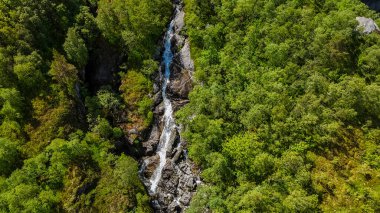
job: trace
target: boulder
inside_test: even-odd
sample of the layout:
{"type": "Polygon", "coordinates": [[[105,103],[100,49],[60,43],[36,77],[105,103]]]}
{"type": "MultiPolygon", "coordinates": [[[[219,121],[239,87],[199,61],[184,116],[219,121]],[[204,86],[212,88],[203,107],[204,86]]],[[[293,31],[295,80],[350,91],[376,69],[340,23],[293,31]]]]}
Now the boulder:
{"type": "Polygon", "coordinates": [[[184,67],[182,68],[189,71],[193,71],[194,69],[194,63],[192,59],[191,58],[190,48],[190,44],[188,40],[186,40],[184,45],[179,54],[180,56],[181,65],[184,67]]]}
{"type": "Polygon", "coordinates": [[[160,104],[156,106],[154,111],[153,113],[158,116],[160,116],[164,115],[165,109],[164,103],[162,101],[160,104]]]}
{"type": "Polygon", "coordinates": [[[144,150],[144,154],[145,156],[149,156],[153,155],[158,146],[160,137],[160,133],[158,127],[155,125],[154,125],[151,131],[150,136],[148,140],[142,143],[142,146],[144,150]]]}
{"type": "Polygon", "coordinates": [[[362,31],[365,34],[369,34],[373,32],[375,32],[379,33],[380,31],[380,30],[377,24],[372,19],[364,17],[356,17],[356,19],[359,23],[358,29],[362,31]]]}
{"type": "Polygon", "coordinates": [[[154,96],[153,98],[154,102],[154,106],[158,106],[163,100],[162,93],[161,92],[157,92],[154,96]]]}
{"type": "Polygon", "coordinates": [[[173,111],[175,112],[177,111],[185,105],[189,103],[189,100],[187,99],[182,99],[178,100],[173,100],[172,103],[173,111]]]}
{"type": "Polygon", "coordinates": [[[174,33],[179,35],[182,30],[185,24],[184,22],[184,18],[185,14],[183,10],[179,10],[176,15],[174,19],[174,33]]]}
{"type": "Polygon", "coordinates": [[[144,165],[143,176],[146,177],[152,177],[153,174],[159,164],[160,159],[158,155],[156,155],[145,159],[144,161],[144,165]]]}
{"type": "Polygon", "coordinates": [[[189,71],[188,70],[183,70],[178,76],[180,77],[176,78],[173,78],[168,85],[168,93],[171,98],[180,98],[187,99],[188,97],[188,95],[192,88],[192,78],[189,71]]]}

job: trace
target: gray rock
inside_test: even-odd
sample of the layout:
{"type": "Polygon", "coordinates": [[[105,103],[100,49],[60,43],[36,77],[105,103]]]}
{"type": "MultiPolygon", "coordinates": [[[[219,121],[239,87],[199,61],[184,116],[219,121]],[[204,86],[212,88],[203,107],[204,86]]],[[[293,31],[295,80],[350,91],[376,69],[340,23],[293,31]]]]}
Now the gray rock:
{"type": "Polygon", "coordinates": [[[159,163],[159,156],[157,155],[153,156],[152,156],[144,160],[144,166],[145,168],[143,172],[143,176],[146,177],[151,177],[153,174],[159,163]]]}
{"type": "Polygon", "coordinates": [[[181,146],[177,148],[174,156],[172,159],[173,162],[177,162],[182,153],[183,149],[181,146]]]}
{"type": "Polygon", "coordinates": [[[364,17],[356,17],[356,19],[359,23],[358,29],[362,31],[365,34],[369,34],[373,32],[375,32],[379,33],[380,31],[380,30],[377,24],[372,19],[364,17]]]}
{"type": "Polygon", "coordinates": [[[179,10],[176,15],[174,21],[174,32],[175,34],[179,34],[182,30],[185,24],[184,22],[184,18],[185,14],[183,10],[179,10]]]}
{"type": "Polygon", "coordinates": [[[180,54],[181,64],[182,64],[184,69],[191,71],[195,70],[194,69],[194,63],[192,59],[191,58],[190,48],[190,44],[188,40],[186,40],[185,43],[184,47],[181,49],[180,54]]]}
{"type": "Polygon", "coordinates": [[[189,103],[189,100],[187,99],[183,99],[185,100],[174,100],[172,101],[173,111],[175,112],[177,111],[185,105],[189,103]]]}
{"type": "Polygon", "coordinates": [[[193,195],[188,193],[186,194],[185,194],[182,196],[180,201],[183,205],[188,206],[190,203],[192,196],[190,195],[193,195]]]}
{"type": "Polygon", "coordinates": [[[170,81],[170,82],[168,85],[168,91],[170,92],[170,96],[176,98],[182,98],[187,99],[188,95],[192,88],[192,82],[191,75],[185,70],[179,74],[180,77],[170,81]]]}
{"type": "Polygon", "coordinates": [[[157,106],[158,105],[163,101],[162,94],[161,92],[157,92],[157,94],[156,92],[153,98],[154,102],[154,106],[157,106]]]}
{"type": "Polygon", "coordinates": [[[159,85],[156,83],[154,83],[153,86],[153,91],[155,94],[160,92],[161,90],[160,85],[159,85]]]}
{"type": "MultiPolygon", "coordinates": [[[[192,77],[194,69],[194,63],[191,58],[190,47],[189,41],[183,38],[185,42],[184,46],[181,49],[179,53],[175,54],[172,65],[172,73],[168,87],[168,92],[171,97],[178,98],[187,99],[188,95],[192,88],[192,77]]],[[[181,35],[176,37],[182,37],[181,35]]],[[[178,46],[178,42],[174,42],[177,44],[178,46]]]]}
{"type": "Polygon", "coordinates": [[[178,137],[179,136],[177,131],[176,129],[172,129],[171,132],[171,136],[169,140],[169,143],[170,145],[167,150],[167,156],[171,156],[172,151],[174,143],[178,137]]]}
{"type": "Polygon", "coordinates": [[[156,106],[154,113],[154,114],[159,115],[160,115],[160,116],[164,114],[165,109],[164,104],[162,101],[158,106],[156,106]]]}
{"type": "Polygon", "coordinates": [[[158,145],[160,136],[160,132],[157,126],[155,125],[154,125],[151,131],[150,136],[148,140],[142,143],[142,147],[144,148],[144,154],[148,156],[152,155],[156,149],[158,145]]]}

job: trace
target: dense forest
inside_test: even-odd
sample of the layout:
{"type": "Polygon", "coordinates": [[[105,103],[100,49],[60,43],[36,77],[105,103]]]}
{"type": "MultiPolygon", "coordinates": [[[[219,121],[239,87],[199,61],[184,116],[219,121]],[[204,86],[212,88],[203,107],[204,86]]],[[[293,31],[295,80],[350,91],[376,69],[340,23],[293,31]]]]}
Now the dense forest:
{"type": "Polygon", "coordinates": [[[149,126],[152,119],[150,107],[152,101],[149,97],[152,86],[151,74],[157,70],[158,64],[153,58],[172,11],[172,6],[170,0],[52,0],[0,0],[0,7],[0,191],[0,212],[141,212],[152,212],[146,191],[138,176],[138,162],[125,154],[126,145],[125,133],[133,129],[143,130],[149,126]],[[102,74],[98,64],[99,59],[103,63],[109,63],[107,67],[117,67],[111,77],[111,81],[102,74]]]}
{"type": "Polygon", "coordinates": [[[177,113],[180,122],[186,125],[184,135],[190,144],[189,155],[203,169],[202,176],[205,185],[199,189],[188,212],[380,212],[380,202],[380,35],[375,32],[368,34],[362,33],[355,18],[362,16],[379,21],[380,16],[358,0],[204,0],[185,0],[186,26],[191,43],[191,51],[195,64],[196,85],[190,95],[190,103],[177,113]]]}
{"type": "MultiPolygon", "coordinates": [[[[370,9],[359,0],[184,0],[185,24],[184,34],[189,38],[195,67],[193,89],[189,96],[190,102],[176,113],[177,122],[183,126],[182,136],[188,143],[189,156],[201,170],[202,185],[192,199],[189,212],[380,212],[380,32],[363,33],[355,17],[368,17],[380,24],[380,14],[370,9]]],[[[139,165],[137,161],[141,144],[153,121],[153,83],[159,69],[160,44],[173,11],[171,0],[0,0],[0,212],[153,212],[151,199],[138,175],[139,165]]]]}

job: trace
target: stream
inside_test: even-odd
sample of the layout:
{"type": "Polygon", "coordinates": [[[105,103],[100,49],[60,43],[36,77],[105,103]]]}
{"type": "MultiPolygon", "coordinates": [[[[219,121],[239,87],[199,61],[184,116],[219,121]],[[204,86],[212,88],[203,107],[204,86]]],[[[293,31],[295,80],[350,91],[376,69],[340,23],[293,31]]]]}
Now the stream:
{"type": "Polygon", "coordinates": [[[191,199],[195,192],[197,187],[201,182],[199,176],[199,170],[187,157],[186,142],[180,136],[181,127],[175,124],[174,113],[188,102],[188,94],[192,87],[192,81],[193,63],[190,56],[190,45],[186,37],[180,33],[184,26],[184,15],[183,6],[181,1],[174,1],[175,10],[171,21],[164,36],[162,45],[163,49],[161,62],[161,66],[155,81],[155,88],[161,88],[156,91],[155,98],[154,121],[150,135],[148,140],[142,143],[144,150],[144,155],[140,161],[140,177],[147,189],[151,197],[151,202],[152,206],[156,212],[183,212],[190,204],[191,199]]]}
{"type": "Polygon", "coordinates": [[[164,128],[161,135],[158,147],[156,152],[159,154],[160,160],[159,165],[151,178],[150,183],[151,181],[150,192],[155,194],[157,187],[158,183],[162,176],[162,171],[166,163],[166,156],[169,146],[171,146],[170,141],[171,136],[173,131],[176,127],[175,122],[173,118],[173,114],[172,105],[170,99],[168,99],[166,91],[168,83],[170,80],[170,66],[173,60],[173,54],[171,50],[171,42],[172,34],[173,30],[174,20],[172,20],[168,28],[168,30],[165,36],[164,50],[163,57],[163,62],[165,67],[164,70],[164,74],[162,90],[162,94],[165,111],[163,116],[164,122],[164,128]]]}

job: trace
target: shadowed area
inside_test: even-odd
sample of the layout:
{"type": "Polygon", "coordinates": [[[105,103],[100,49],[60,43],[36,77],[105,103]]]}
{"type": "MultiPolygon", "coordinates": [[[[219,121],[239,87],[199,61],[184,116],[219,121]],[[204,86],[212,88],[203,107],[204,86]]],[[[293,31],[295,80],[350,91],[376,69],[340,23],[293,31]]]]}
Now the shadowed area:
{"type": "Polygon", "coordinates": [[[380,10],[380,1],[376,0],[363,0],[361,1],[370,7],[370,8],[379,12],[380,10]]]}

